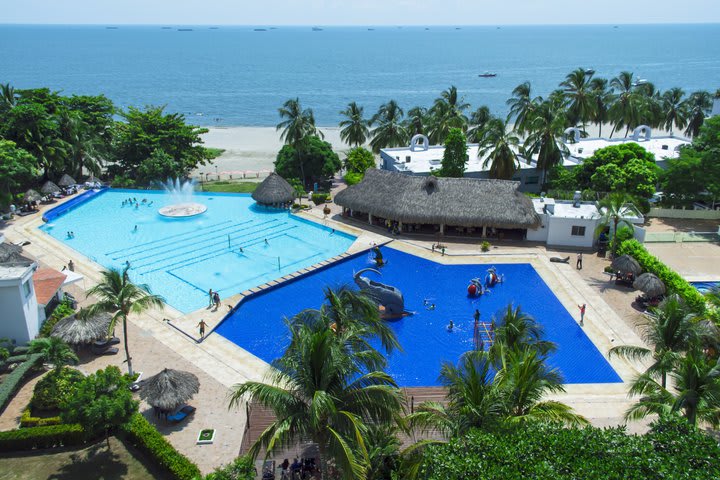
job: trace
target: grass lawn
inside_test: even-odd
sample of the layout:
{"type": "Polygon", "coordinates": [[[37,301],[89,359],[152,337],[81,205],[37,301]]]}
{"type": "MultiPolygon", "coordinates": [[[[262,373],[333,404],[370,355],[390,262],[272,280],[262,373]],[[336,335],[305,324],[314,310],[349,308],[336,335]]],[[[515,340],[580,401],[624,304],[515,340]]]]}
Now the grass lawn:
{"type": "Polygon", "coordinates": [[[242,182],[220,181],[216,181],[214,182],[205,182],[203,185],[203,191],[210,192],[219,192],[242,193],[253,193],[259,184],[256,182],[242,182]]]}
{"type": "Polygon", "coordinates": [[[26,480],[47,479],[60,480],[83,479],[112,480],[126,479],[139,480],[168,479],[164,472],[152,465],[135,449],[113,437],[109,440],[112,448],[108,450],[105,440],[80,450],[74,449],[58,449],[4,454],[0,455],[0,480],[26,480]]]}

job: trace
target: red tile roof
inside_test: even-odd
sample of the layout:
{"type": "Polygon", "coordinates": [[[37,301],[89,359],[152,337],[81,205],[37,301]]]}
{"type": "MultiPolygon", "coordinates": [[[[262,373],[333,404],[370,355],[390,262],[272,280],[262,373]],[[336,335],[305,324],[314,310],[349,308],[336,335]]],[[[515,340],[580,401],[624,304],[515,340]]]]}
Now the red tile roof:
{"type": "Polygon", "coordinates": [[[67,276],[59,271],[51,268],[39,268],[33,275],[33,282],[36,294],[37,301],[39,305],[47,305],[48,303],[61,287],[67,276]]]}

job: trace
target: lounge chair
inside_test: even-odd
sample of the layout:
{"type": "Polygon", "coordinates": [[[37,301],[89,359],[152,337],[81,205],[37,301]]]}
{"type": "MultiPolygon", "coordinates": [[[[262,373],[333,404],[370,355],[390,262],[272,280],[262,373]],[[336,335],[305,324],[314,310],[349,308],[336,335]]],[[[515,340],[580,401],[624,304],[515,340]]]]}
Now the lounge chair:
{"type": "Polygon", "coordinates": [[[196,410],[196,408],[188,405],[186,405],[181,408],[175,412],[166,416],[167,420],[173,422],[178,423],[184,420],[189,416],[193,414],[196,410]]]}
{"type": "Polygon", "coordinates": [[[551,257],[550,260],[551,262],[558,263],[569,263],[570,257],[571,256],[568,256],[563,258],[559,257],[551,257]]]}
{"type": "Polygon", "coordinates": [[[104,347],[95,347],[94,344],[91,348],[91,352],[96,355],[100,356],[101,355],[114,355],[118,353],[118,348],[114,347],[110,347],[109,345],[104,347]]]}
{"type": "Polygon", "coordinates": [[[103,349],[120,343],[120,339],[116,337],[113,337],[108,339],[95,341],[93,344],[93,348],[98,349],[103,349]]]}

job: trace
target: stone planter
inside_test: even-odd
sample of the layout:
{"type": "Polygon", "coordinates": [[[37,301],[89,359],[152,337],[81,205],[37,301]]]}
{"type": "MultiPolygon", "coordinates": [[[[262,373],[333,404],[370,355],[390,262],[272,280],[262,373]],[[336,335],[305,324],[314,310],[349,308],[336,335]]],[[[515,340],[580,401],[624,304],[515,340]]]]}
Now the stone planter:
{"type": "Polygon", "coordinates": [[[212,444],[214,440],[215,434],[216,433],[215,429],[204,429],[199,432],[196,444],[200,445],[207,444],[212,444]]]}

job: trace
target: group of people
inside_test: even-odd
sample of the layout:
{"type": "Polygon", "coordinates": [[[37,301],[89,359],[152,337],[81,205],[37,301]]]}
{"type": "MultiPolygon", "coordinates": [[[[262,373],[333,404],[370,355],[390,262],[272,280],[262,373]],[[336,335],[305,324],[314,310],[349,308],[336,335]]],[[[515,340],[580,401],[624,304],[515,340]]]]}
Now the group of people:
{"type": "Polygon", "coordinates": [[[145,198],[143,198],[139,203],[135,197],[130,197],[127,199],[123,200],[122,205],[123,207],[127,205],[131,205],[130,206],[134,205],[136,209],[139,209],[141,203],[147,206],[151,206],[153,203],[153,201],[149,201],[145,198]]]}
{"type": "Polygon", "coordinates": [[[288,459],[284,459],[281,465],[281,480],[300,480],[308,478],[313,478],[317,470],[316,462],[314,458],[303,458],[299,459],[296,457],[291,465],[288,459]]]}
{"type": "Polygon", "coordinates": [[[208,292],[209,296],[209,299],[208,308],[210,308],[214,307],[214,310],[217,310],[219,308],[221,301],[220,296],[218,291],[213,291],[212,287],[208,292]]]}
{"type": "Polygon", "coordinates": [[[389,233],[393,235],[398,235],[400,232],[399,226],[398,222],[389,220],[385,220],[385,226],[387,229],[388,233],[389,233]]]}
{"type": "Polygon", "coordinates": [[[67,239],[71,239],[75,238],[75,236],[74,231],[67,231],[66,234],[67,239]]]}

